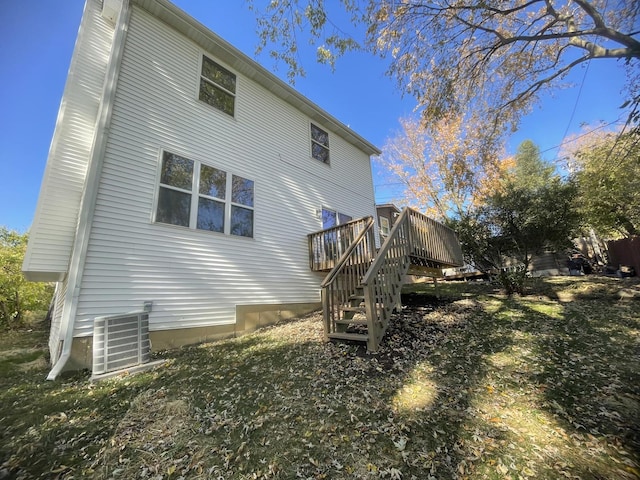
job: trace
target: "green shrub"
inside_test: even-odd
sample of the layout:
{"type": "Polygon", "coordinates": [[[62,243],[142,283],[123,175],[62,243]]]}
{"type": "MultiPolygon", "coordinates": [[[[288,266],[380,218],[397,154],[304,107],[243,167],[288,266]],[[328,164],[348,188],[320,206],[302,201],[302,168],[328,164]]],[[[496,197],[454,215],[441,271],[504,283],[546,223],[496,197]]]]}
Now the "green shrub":
{"type": "Polygon", "coordinates": [[[0,226],[0,328],[14,328],[22,326],[24,318],[26,312],[44,311],[48,309],[53,293],[54,285],[50,283],[34,282],[28,282],[25,278],[21,269],[27,245],[28,234],[11,230],[0,226]]]}

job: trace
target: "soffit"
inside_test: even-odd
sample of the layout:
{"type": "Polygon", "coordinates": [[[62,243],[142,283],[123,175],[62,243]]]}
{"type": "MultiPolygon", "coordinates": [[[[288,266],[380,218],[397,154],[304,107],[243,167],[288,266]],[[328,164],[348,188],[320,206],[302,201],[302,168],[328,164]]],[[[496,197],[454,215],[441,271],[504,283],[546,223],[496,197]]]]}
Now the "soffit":
{"type": "Polygon", "coordinates": [[[138,6],[178,31],[193,41],[206,51],[213,53],[221,60],[238,72],[256,82],[277,96],[300,110],[315,122],[343,138],[369,155],[377,155],[381,153],[379,149],[270,72],[185,12],[166,0],[131,0],[133,5],[138,6]]]}

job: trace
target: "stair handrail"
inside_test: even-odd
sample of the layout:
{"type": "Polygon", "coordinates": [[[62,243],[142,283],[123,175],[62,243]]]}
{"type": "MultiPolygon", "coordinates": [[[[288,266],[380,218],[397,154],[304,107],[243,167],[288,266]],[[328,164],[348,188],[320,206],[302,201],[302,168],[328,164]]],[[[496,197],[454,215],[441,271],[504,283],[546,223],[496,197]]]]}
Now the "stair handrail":
{"type": "MultiPolygon", "coordinates": [[[[325,288],[332,283],[340,272],[346,265],[352,253],[358,246],[363,239],[373,227],[373,217],[369,216],[364,218],[366,221],[362,230],[345,251],[333,268],[327,275],[319,287],[325,288]]],[[[372,257],[374,252],[369,252],[372,257]]]]}
{"type": "Polygon", "coordinates": [[[405,208],[395,223],[390,233],[360,282],[364,292],[368,331],[367,347],[369,351],[377,351],[380,342],[389,324],[391,313],[400,303],[400,296],[404,276],[407,272],[410,264],[411,226],[409,219],[410,209],[405,208]]]}
{"type": "MultiPolygon", "coordinates": [[[[376,256],[362,280],[361,284],[365,286],[369,284],[373,275],[376,275],[382,264],[388,251],[392,246],[394,237],[398,235],[396,232],[401,230],[404,223],[410,226],[408,220],[409,213],[412,209],[405,208],[394,224],[394,225],[384,243],[376,255],[376,256]]],[[[407,239],[409,243],[411,241],[407,239]]]]}
{"type": "Polygon", "coordinates": [[[321,297],[323,308],[323,316],[325,336],[328,340],[330,334],[336,333],[340,327],[337,322],[342,318],[344,305],[348,298],[355,294],[362,278],[375,254],[375,244],[373,236],[373,217],[367,217],[360,232],[350,243],[342,255],[321,284],[321,297]]]}

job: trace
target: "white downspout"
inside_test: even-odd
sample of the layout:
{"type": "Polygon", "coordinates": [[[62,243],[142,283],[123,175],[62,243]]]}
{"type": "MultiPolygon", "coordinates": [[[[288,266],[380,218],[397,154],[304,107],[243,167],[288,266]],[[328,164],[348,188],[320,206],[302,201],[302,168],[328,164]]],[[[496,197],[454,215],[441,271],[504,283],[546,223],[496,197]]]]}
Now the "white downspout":
{"type": "MultiPolygon", "coordinates": [[[[115,28],[111,51],[109,56],[95,131],[78,223],[78,227],[69,269],[68,286],[61,319],[62,343],[61,351],[58,358],[48,375],[46,380],[55,380],[63,369],[70,357],[73,339],[74,321],[80,290],[80,281],[82,277],[90,234],[93,214],[95,207],[102,165],[107,143],[108,127],[110,123],[117,81],[120,70],[122,57],[130,14],[129,0],[121,0],[121,8],[115,23],[115,28]]],[[[114,1],[108,3],[113,6],[114,1]]]]}

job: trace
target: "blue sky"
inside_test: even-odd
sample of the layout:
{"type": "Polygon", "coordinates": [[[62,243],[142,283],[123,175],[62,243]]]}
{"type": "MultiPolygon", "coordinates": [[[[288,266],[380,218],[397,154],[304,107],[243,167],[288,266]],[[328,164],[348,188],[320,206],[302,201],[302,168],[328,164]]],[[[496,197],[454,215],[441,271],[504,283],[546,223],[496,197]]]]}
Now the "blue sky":
{"type": "MultiPolygon", "coordinates": [[[[0,0],[0,17],[3,27],[0,31],[0,110],[0,224],[21,231],[27,230],[31,224],[67,73],[85,0],[0,0]]],[[[411,113],[414,103],[411,98],[402,98],[393,81],[384,75],[386,65],[385,61],[365,53],[353,53],[339,60],[334,73],[327,67],[315,64],[313,56],[303,62],[308,75],[296,81],[295,88],[307,97],[380,148],[398,130],[398,119],[411,113]]],[[[510,140],[509,148],[512,152],[523,139],[531,139],[540,147],[546,160],[554,160],[565,133],[579,132],[581,123],[611,122],[621,117],[622,113],[618,107],[623,103],[624,73],[616,60],[591,62],[585,77],[583,68],[572,75],[574,86],[545,99],[523,122],[520,129],[510,140]]],[[[258,41],[255,31],[255,18],[244,1],[174,0],[177,5],[219,35],[282,78],[286,77],[285,65],[275,68],[266,53],[255,58],[254,52],[258,41]]],[[[380,203],[392,201],[401,189],[396,185],[390,185],[384,173],[374,165],[376,200],[380,203]]]]}

